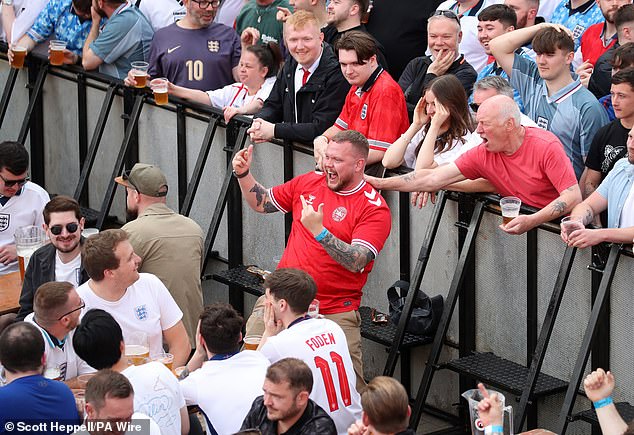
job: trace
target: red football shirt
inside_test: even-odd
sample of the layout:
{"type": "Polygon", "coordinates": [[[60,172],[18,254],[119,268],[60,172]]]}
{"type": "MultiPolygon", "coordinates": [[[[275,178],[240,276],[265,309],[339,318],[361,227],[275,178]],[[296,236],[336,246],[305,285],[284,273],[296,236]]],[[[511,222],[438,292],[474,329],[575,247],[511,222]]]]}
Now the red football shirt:
{"type": "Polygon", "coordinates": [[[516,152],[509,156],[502,153],[489,152],[482,144],[473,148],[460,156],[455,163],[462,174],[469,179],[485,178],[491,182],[501,196],[515,196],[521,199],[524,204],[539,208],[543,208],[560,196],[561,192],[577,183],[574,171],[559,139],[552,133],[537,127],[526,127],[526,134],[521,146],[516,152]]]}
{"type": "Polygon", "coordinates": [[[589,27],[585,30],[582,36],[580,45],[583,61],[588,60],[594,66],[601,55],[614,46],[614,45],[617,40],[616,35],[611,39],[607,46],[604,46],[603,41],[603,35],[605,23],[604,22],[600,22],[589,27]]]}
{"type": "Polygon", "coordinates": [[[336,237],[349,244],[364,246],[372,251],[376,259],[389,234],[391,227],[391,217],[389,209],[383,197],[369,184],[363,181],[353,190],[335,192],[327,186],[325,175],[312,172],[294,178],[285,184],[271,188],[268,193],[272,202],[282,213],[292,212],[293,224],[288,242],[278,267],[292,267],[302,269],[311,275],[317,284],[317,298],[320,302],[320,313],[331,314],[357,310],[361,301],[362,289],[373,266],[373,260],[359,273],[350,272],[333,259],[300,221],[302,212],[301,194],[316,209],[323,202],[323,225],[336,237]]]}
{"type": "Polygon", "coordinates": [[[387,72],[381,71],[374,81],[363,86],[364,91],[356,85],[350,89],[341,112],[335,123],[340,130],[356,130],[363,134],[368,140],[371,149],[384,151],[409,128],[409,121],[405,99],[400,87],[387,72]]]}

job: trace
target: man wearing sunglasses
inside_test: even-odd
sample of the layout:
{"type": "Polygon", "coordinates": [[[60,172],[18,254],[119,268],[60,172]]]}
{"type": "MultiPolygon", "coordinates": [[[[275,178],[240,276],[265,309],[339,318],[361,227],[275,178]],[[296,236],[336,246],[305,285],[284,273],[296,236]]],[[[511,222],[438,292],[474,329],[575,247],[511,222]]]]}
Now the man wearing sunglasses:
{"type": "Polygon", "coordinates": [[[72,284],[68,282],[49,282],[39,287],[36,292],[34,305],[35,311],[27,316],[24,320],[36,326],[42,334],[45,344],[45,373],[47,377],[63,381],[69,381],[70,386],[75,387],[73,379],[82,374],[95,372],[94,368],[77,356],[73,347],[73,334],[79,323],[80,314],[85,305],[72,284]]]}
{"type": "Polygon", "coordinates": [[[84,240],[81,236],[84,225],[84,219],[81,215],[79,204],[72,198],[60,195],[54,198],[45,205],[43,213],[44,228],[51,243],[39,248],[32,256],[27,267],[20,297],[20,309],[17,315],[17,320],[22,320],[33,311],[33,300],[35,292],[42,284],[52,281],[66,281],[77,287],[88,280],[88,276],[82,266],[81,259],[81,245],[84,240]]]}
{"type": "Polygon", "coordinates": [[[41,226],[43,222],[42,211],[45,205],[49,200],[49,194],[39,186],[29,181],[28,173],[29,155],[24,146],[19,142],[0,142],[0,275],[18,271],[17,254],[14,239],[14,233],[19,227],[31,225],[41,226]]]}

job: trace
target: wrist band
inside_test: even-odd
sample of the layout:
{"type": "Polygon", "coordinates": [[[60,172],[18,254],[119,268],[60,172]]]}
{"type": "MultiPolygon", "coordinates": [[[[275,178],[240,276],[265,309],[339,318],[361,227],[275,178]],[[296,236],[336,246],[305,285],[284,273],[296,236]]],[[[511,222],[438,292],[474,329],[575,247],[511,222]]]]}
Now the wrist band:
{"type": "Polygon", "coordinates": [[[498,433],[503,433],[503,426],[497,425],[489,425],[484,428],[484,431],[486,435],[498,433]]]}
{"type": "Polygon", "coordinates": [[[325,227],[319,234],[315,236],[315,240],[319,242],[324,239],[329,232],[325,227]]]}
{"type": "Polygon", "coordinates": [[[594,408],[597,409],[613,404],[613,400],[612,397],[609,396],[605,398],[598,401],[594,402],[593,403],[594,408]]]}
{"type": "Polygon", "coordinates": [[[249,173],[249,169],[246,170],[246,171],[241,174],[238,174],[234,169],[232,172],[235,178],[240,179],[246,177],[249,173]]]}

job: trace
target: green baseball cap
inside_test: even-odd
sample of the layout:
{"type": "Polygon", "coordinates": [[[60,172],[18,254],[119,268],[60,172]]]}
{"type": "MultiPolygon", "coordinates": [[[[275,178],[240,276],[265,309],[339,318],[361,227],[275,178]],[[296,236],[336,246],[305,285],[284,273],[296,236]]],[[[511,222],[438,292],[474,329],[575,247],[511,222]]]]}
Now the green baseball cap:
{"type": "Polygon", "coordinates": [[[131,170],[126,171],[120,176],[115,178],[115,182],[124,186],[135,190],[144,195],[155,197],[162,197],[167,195],[168,187],[166,177],[158,167],[150,164],[136,163],[131,170]]]}

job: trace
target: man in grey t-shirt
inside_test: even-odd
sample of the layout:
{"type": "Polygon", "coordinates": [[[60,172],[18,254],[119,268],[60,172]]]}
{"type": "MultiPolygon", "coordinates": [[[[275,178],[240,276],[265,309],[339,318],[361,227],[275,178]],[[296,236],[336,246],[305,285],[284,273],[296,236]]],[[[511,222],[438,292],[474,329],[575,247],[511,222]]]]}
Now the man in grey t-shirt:
{"type": "Polygon", "coordinates": [[[85,70],[92,70],[99,68],[99,72],[123,79],[131,67],[131,62],[147,60],[150,45],[153,35],[153,31],[147,18],[133,5],[124,0],[93,0],[92,15],[92,26],[83,48],[82,64],[85,70]],[[100,25],[102,17],[109,19],[100,32],[100,25]]]}

